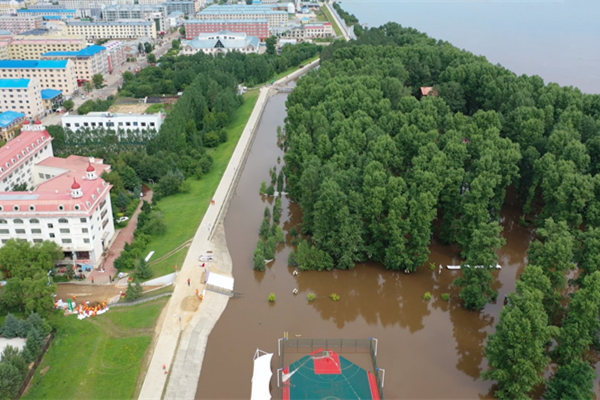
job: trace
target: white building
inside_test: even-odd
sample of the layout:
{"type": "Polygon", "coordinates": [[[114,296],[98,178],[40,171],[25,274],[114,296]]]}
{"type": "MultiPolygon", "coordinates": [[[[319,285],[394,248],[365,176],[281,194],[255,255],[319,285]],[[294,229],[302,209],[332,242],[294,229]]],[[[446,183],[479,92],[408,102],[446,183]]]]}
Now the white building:
{"type": "Polygon", "coordinates": [[[10,239],[21,239],[36,243],[49,239],[60,245],[67,256],[76,258],[78,262],[97,264],[104,250],[114,235],[114,228],[110,193],[111,185],[99,177],[105,171],[110,171],[110,166],[103,164],[102,161],[80,156],[71,156],[66,159],[53,157],[51,142],[52,138],[39,122],[33,125],[25,124],[20,135],[0,149],[0,178],[5,189],[0,194],[0,247],[10,239]],[[24,183],[32,190],[13,192],[9,191],[14,185],[24,183]]]}
{"type": "Polygon", "coordinates": [[[68,113],[62,116],[62,125],[64,129],[68,129],[74,132],[87,129],[92,130],[100,129],[113,130],[123,133],[128,131],[132,132],[147,133],[152,136],[160,130],[164,117],[164,113],[148,114],[132,114],[101,112],[91,112],[85,115],[71,115],[68,113]]]}
{"type": "Polygon", "coordinates": [[[243,53],[258,53],[260,41],[258,37],[248,36],[244,33],[236,33],[228,31],[222,31],[215,33],[207,33],[201,34],[196,38],[192,40],[182,40],[182,47],[181,54],[186,55],[191,55],[201,51],[207,54],[214,55],[220,53],[226,53],[231,51],[235,51],[243,53]]]}

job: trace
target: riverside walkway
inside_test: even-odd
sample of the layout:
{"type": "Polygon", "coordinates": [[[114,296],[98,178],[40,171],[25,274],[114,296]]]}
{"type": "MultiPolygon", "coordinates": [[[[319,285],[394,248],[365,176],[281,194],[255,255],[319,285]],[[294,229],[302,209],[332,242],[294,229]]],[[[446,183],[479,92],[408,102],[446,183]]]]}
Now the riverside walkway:
{"type": "Polygon", "coordinates": [[[269,86],[262,87],[257,101],[213,197],[213,201],[207,210],[195,234],[183,265],[176,278],[174,291],[157,324],[156,335],[149,364],[139,395],[140,400],[164,398],[194,399],[209,334],[227,305],[228,296],[207,290],[201,303],[196,295],[196,290],[202,292],[204,288],[201,282],[203,270],[200,266],[199,257],[211,250],[214,260],[205,264],[212,272],[232,276],[232,262],[227,247],[222,221],[249,150],[257,126],[269,97],[276,92],[275,87],[282,85],[302,75],[320,63],[318,59],[269,86]]]}

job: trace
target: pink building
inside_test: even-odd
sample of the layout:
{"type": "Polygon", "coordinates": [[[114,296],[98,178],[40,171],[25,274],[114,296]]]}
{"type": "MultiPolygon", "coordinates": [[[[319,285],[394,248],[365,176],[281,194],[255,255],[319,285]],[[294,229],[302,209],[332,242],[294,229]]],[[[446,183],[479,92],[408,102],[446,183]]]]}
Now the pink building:
{"type": "Polygon", "coordinates": [[[97,159],[72,155],[65,159],[53,157],[51,142],[52,138],[39,121],[34,124],[24,124],[20,135],[0,149],[0,176],[4,191],[0,192],[0,246],[13,238],[26,240],[35,243],[50,239],[61,246],[66,256],[83,263],[95,265],[100,261],[102,254],[114,235],[114,228],[110,192],[112,186],[99,177],[105,171],[110,171],[110,166],[97,159]],[[15,185],[27,186],[25,191],[12,191],[15,185]]]}
{"type": "Polygon", "coordinates": [[[246,20],[228,20],[224,19],[220,20],[208,20],[188,20],[184,23],[186,35],[186,39],[191,40],[203,33],[212,33],[224,31],[228,31],[238,33],[245,33],[249,36],[253,36],[263,40],[269,37],[269,24],[267,19],[259,20],[248,19],[246,20]]]}

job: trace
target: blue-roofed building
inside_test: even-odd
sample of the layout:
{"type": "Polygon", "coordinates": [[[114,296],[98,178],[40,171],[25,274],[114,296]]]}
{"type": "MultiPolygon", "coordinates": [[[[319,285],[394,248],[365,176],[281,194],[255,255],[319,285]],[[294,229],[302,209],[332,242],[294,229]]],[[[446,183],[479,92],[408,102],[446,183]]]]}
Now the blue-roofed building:
{"type": "Polygon", "coordinates": [[[76,9],[50,9],[34,8],[29,9],[21,9],[17,10],[17,15],[29,15],[46,17],[51,16],[57,16],[63,19],[68,19],[75,18],[77,11],[76,9]]]}
{"type": "Polygon", "coordinates": [[[4,141],[8,141],[12,139],[17,131],[19,130],[27,116],[23,113],[9,110],[4,112],[0,113],[0,135],[4,141]]]}
{"type": "Polygon", "coordinates": [[[221,54],[233,51],[244,53],[258,53],[260,42],[259,37],[249,36],[244,33],[236,33],[228,31],[222,31],[215,33],[207,33],[201,34],[196,38],[192,40],[183,40],[181,45],[182,47],[181,53],[185,55],[191,55],[201,51],[211,55],[221,54]]]}
{"type": "Polygon", "coordinates": [[[22,78],[11,78],[7,79],[0,79],[0,111],[12,111],[25,114],[30,118],[34,118],[42,114],[44,110],[41,98],[41,91],[39,83],[36,79],[22,78]]]}
{"type": "Polygon", "coordinates": [[[63,102],[63,98],[61,90],[51,89],[41,89],[41,95],[45,110],[50,110],[55,111],[61,106],[63,102]]]}
{"type": "MultiPolygon", "coordinates": [[[[74,61],[67,59],[65,60],[0,60],[0,79],[10,79],[21,78],[30,79],[37,82],[38,86],[38,93],[42,89],[55,89],[60,90],[66,95],[72,94],[77,88],[77,82],[74,61]]],[[[41,96],[40,98],[40,107],[41,105],[41,96]]]]}
{"type": "Polygon", "coordinates": [[[91,80],[94,74],[104,74],[108,72],[108,59],[106,49],[104,46],[96,45],[92,45],[77,51],[55,51],[44,53],[41,58],[45,60],[64,60],[69,59],[73,61],[75,68],[75,72],[76,78],[79,82],[91,80]]]}

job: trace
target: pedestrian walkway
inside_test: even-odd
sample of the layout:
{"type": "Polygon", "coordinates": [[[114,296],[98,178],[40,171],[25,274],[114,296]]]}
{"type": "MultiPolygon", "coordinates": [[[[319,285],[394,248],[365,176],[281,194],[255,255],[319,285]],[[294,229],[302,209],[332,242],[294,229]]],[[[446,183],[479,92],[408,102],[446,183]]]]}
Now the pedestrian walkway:
{"type": "MultiPolygon", "coordinates": [[[[107,251],[107,255],[101,263],[99,268],[93,270],[86,278],[86,283],[101,284],[110,284],[110,277],[114,281],[118,271],[114,266],[114,261],[119,258],[124,249],[126,243],[132,243],[137,225],[138,218],[143,203],[142,200],[131,217],[127,225],[118,231],[115,238],[107,251]]],[[[149,189],[141,199],[145,201],[150,202],[152,198],[153,192],[149,189]]]]}

